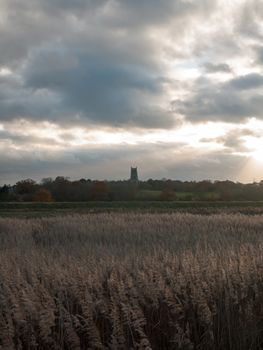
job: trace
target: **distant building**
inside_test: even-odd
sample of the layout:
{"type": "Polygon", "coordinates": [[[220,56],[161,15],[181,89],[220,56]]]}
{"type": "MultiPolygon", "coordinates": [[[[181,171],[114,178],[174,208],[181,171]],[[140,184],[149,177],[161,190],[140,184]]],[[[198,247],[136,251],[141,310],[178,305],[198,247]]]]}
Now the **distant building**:
{"type": "Polygon", "coordinates": [[[132,183],[138,183],[139,179],[138,181],[138,176],[137,167],[135,168],[131,167],[130,180],[132,183]]]}

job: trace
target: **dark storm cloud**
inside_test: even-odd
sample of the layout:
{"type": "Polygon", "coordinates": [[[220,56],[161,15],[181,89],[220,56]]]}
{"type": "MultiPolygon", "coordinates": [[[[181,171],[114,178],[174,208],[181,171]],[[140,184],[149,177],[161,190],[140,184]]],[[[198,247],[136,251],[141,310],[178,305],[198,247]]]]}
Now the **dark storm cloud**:
{"type": "MultiPolygon", "coordinates": [[[[38,90],[43,89],[54,91],[60,95],[61,110],[64,111],[64,123],[68,113],[71,117],[77,114],[81,121],[86,119],[98,123],[118,126],[128,124],[152,128],[157,127],[171,127],[175,122],[172,114],[155,104],[153,99],[163,93],[163,80],[155,74],[152,68],[143,64],[128,62],[130,60],[115,62],[115,54],[109,50],[96,55],[95,50],[87,48],[78,53],[67,51],[51,50],[38,52],[30,61],[25,75],[27,88],[38,90]],[[49,62],[47,67],[44,62],[49,62]]],[[[60,115],[53,115],[53,120],[59,121],[60,115]]]]}
{"type": "Polygon", "coordinates": [[[146,128],[168,128],[174,126],[175,118],[172,112],[168,110],[163,82],[166,78],[166,73],[159,61],[159,50],[144,32],[145,28],[157,26],[165,28],[170,21],[183,31],[187,27],[183,19],[206,16],[216,6],[216,2],[205,0],[197,2],[180,0],[174,1],[129,1],[85,0],[70,1],[54,0],[40,1],[26,0],[20,3],[13,0],[2,0],[1,6],[4,14],[1,28],[0,47],[1,52],[0,65],[12,67],[14,74],[19,75],[21,81],[1,97],[0,116],[1,120],[24,118],[35,120],[50,120],[59,123],[92,123],[117,126],[138,126],[146,128]]]}

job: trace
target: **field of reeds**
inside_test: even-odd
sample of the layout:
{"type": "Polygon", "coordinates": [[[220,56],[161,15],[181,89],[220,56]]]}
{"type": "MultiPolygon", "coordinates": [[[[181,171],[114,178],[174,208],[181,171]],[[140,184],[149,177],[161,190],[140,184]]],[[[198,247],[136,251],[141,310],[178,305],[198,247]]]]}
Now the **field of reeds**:
{"type": "Polygon", "coordinates": [[[161,349],[243,349],[263,349],[263,215],[226,214],[198,215],[183,213],[131,213],[104,213],[33,219],[0,218],[0,349],[91,349],[161,349]]]}

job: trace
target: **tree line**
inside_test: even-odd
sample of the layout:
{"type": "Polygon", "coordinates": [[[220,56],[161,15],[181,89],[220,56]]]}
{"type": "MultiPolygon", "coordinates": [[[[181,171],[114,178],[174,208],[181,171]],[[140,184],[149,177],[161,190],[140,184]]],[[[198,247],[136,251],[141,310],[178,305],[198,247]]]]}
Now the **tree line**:
{"type": "Polygon", "coordinates": [[[38,202],[67,201],[77,202],[86,201],[119,201],[142,200],[186,200],[190,201],[199,200],[263,200],[263,181],[246,184],[229,181],[214,181],[206,180],[197,182],[193,181],[165,180],[167,179],[158,180],[150,179],[146,181],[141,181],[136,184],[126,180],[114,181],[101,181],[86,179],[81,179],[76,181],[72,181],[68,178],[63,176],[59,176],[54,179],[50,178],[44,178],[38,183],[31,179],[27,179],[19,181],[14,185],[5,185],[0,188],[0,201],[34,201],[38,202]]]}

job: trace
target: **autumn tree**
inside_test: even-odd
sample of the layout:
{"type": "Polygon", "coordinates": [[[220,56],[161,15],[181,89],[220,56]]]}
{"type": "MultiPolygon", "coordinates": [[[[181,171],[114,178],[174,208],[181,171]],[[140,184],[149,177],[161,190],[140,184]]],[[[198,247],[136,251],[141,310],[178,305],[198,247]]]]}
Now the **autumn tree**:
{"type": "Polygon", "coordinates": [[[110,199],[109,198],[109,190],[106,182],[104,181],[95,181],[92,186],[91,189],[91,199],[94,200],[102,201],[110,199]]]}
{"type": "Polygon", "coordinates": [[[36,192],[33,198],[33,201],[38,202],[51,202],[53,201],[52,194],[46,189],[42,188],[36,192]]]}
{"type": "Polygon", "coordinates": [[[168,201],[175,200],[176,196],[173,188],[173,184],[171,180],[166,180],[164,183],[164,185],[162,191],[160,195],[160,199],[164,201],[168,201]]]}

